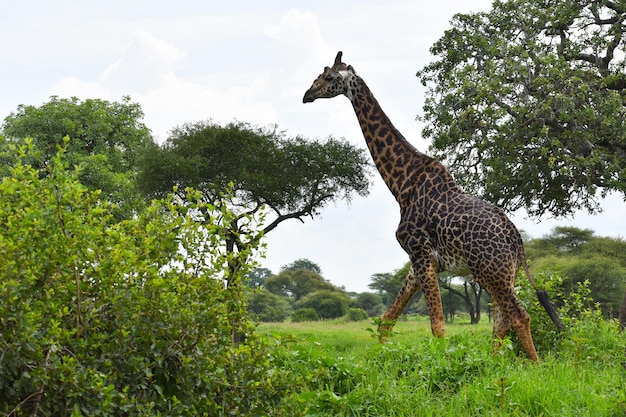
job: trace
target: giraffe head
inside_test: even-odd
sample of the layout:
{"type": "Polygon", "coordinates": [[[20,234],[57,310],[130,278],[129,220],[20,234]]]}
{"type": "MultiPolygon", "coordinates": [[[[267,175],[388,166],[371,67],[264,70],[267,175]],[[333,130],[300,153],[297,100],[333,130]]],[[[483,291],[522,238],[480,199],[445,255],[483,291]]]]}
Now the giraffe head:
{"type": "Polygon", "coordinates": [[[303,103],[312,102],[318,98],[330,98],[341,94],[348,95],[349,91],[348,84],[354,74],[354,70],[351,66],[341,62],[342,52],[338,51],[335,61],[332,67],[325,67],[323,72],[317,78],[305,94],[303,98],[303,103]]]}

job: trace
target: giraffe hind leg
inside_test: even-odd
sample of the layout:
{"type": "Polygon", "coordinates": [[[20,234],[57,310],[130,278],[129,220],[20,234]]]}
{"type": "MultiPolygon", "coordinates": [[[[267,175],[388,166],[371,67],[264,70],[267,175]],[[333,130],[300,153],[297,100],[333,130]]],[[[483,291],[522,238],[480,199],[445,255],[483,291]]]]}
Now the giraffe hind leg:
{"type": "Polygon", "coordinates": [[[495,300],[492,304],[493,312],[493,328],[492,337],[493,341],[492,350],[495,352],[501,348],[503,339],[505,338],[512,326],[510,321],[508,315],[503,312],[499,304],[495,300]]]}
{"type": "Polygon", "coordinates": [[[500,348],[502,340],[507,334],[512,327],[517,335],[523,348],[529,359],[535,362],[539,359],[532,339],[530,324],[530,317],[511,288],[506,290],[503,294],[494,295],[492,296],[494,308],[494,326],[493,333],[495,349],[500,348]]]}
{"type": "Polygon", "coordinates": [[[515,307],[512,313],[512,325],[529,359],[535,362],[538,362],[538,357],[532,338],[530,326],[530,317],[517,298],[514,296],[515,307]]]}

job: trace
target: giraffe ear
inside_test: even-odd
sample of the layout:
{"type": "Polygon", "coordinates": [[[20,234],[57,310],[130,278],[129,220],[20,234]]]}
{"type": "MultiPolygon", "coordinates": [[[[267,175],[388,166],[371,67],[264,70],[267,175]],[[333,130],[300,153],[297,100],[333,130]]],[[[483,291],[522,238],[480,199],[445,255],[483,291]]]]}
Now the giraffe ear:
{"type": "Polygon", "coordinates": [[[342,55],[342,51],[339,51],[336,56],[335,61],[333,65],[333,67],[335,67],[341,64],[342,55]]]}

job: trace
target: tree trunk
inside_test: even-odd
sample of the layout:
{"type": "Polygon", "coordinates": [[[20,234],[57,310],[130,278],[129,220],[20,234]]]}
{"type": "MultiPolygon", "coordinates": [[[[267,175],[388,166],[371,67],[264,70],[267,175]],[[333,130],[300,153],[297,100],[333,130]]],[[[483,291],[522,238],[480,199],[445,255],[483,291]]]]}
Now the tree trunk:
{"type": "Polygon", "coordinates": [[[473,290],[474,294],[476,310],[476,325],[480,320],[481,316],[481,312],[480,301],[482,295],[483,289],[483,287],[479,284],[474,281],[470,283],[470,284],[473,290]]]}
{"type": "Polygon", "coordinates": [[[464,281],[464,293],[465,291],[464,297],[468,310],[468,312],[470,316],[470,323],[473,324],[477,324],[478,322],[476,315],[476,311],[478,310],[479,312],[479,307],[475,309],[473,305],[472,304],[468,289],[468,283],[464,281]]]}
{"type": "Polygon", "coordinates": [[[472,303],[472,301],[467,290],[467,283],[464,284],[465,290],[465,294],[451,287],[449,283],[444,280],[440,280],[440,285],[451,293],[463,299],[466,304],[467,309],[470,316],[471,324],[477,324],[476,318],[475,309],[472,303]]]}

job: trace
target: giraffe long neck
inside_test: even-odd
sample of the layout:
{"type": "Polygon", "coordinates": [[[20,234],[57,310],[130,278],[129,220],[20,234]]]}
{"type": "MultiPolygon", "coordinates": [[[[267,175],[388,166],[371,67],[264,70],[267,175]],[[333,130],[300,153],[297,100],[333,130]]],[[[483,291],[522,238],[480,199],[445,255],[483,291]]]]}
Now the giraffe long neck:
{"type": "Polygon", "coordinates": [[[354,81],[347,95],[352,104],[368,147],[377,168],[384,181],[398,202],[401,201],[403,192],[412,184],[411,178],[408,177],[406,167],[418,158],[430,159],[412,146],[395,127],[384,112],[366,84],[360,77],[355,75],[354,81]]]}

